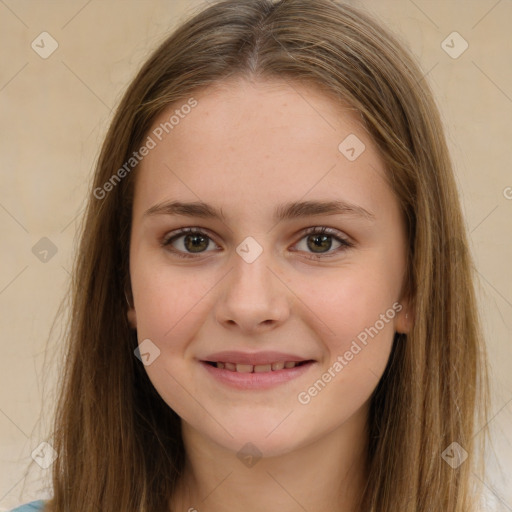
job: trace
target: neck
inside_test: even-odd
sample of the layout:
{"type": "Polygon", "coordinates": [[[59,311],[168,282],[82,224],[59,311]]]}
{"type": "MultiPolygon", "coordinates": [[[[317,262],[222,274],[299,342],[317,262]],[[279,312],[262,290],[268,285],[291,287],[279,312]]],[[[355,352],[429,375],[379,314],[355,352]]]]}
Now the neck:
{"type": "Polygon", "coordinates": [[[183,439],[187,456],[185,469],[177,490],[171,501],[171,511],[221,512],[227,510],[295,512],[299,510],[313,512],[329,510],[339,512],[359,512],[358,501],[367,479],[366,465],[367,441],[366,425],[367,408],[363,407],[345,423],[317,440],[279,456],[248,460],[244,463],[238,458],[236,453],[214,442],[182,420],[183,439]]]}

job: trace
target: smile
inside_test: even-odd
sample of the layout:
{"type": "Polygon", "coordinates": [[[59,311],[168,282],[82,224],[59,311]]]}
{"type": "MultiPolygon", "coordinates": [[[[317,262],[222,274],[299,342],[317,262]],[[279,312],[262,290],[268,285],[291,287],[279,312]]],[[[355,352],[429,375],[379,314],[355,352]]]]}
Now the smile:
{"type": "Polygon", "coordinates": [[[285,369],[290,369],[308,362],[309,361],[281,361],[273,362],[268,364],[254,365],[240,363],[222,362],[215,362],[207,361],[205,362],[219,369],[225,369],[233,372],[244,373],[264,373],[273,371],[277,371],[285,369]]]}
{"type": "Polygon", "coordinates": [[[220,361],[203,361],[199,361],[209,378],[218,383],[229,388],[241,390],[263,390],[273,388],[281,384],[289,382],[302,376],[318,363],[312,360],[296,361],[276,361],[271,363],[255,365],[220,361]]]}

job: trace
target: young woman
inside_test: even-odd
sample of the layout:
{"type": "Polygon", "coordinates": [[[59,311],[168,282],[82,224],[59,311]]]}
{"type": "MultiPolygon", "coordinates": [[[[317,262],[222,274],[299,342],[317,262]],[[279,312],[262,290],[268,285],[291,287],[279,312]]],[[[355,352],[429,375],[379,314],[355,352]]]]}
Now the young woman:
{"type": "Polygon", "coordinates": [[[386,512],[478,511],[477,480],[487,396],[484,350],[476,308],[467,240],[451,164],[437,107],[418,65],[392,35],[360,10],[327,0],[229,0],[213,4],[178,28],[150,57],[126,92],[108,133],[97,166],[75,268],[69,347],[54,434],[53,499],[30,505],[45,512],[281,511],[386,512]]]}

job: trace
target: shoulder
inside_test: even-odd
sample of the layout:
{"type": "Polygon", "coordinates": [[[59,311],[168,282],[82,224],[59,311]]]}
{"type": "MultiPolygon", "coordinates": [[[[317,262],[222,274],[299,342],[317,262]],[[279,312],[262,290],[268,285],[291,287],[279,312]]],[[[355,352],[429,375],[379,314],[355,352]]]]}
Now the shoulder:
{"type": "Polygon", "coordinates": [[[11,512],[33,512],[38,511],[43,512],[45,503],[43,500],[37,500],[39,501],[34,501],[20,506],[12,510],[11,512]]]}

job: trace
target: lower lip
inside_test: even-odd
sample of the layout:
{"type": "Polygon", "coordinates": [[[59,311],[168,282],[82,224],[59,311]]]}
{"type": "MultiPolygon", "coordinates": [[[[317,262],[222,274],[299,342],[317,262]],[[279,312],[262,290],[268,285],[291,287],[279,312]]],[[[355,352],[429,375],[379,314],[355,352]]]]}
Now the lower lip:
{"type": "Polygon", "coordinates": [[[310,361],[297,367],[266,372],[249,373],[237,372],[218,368],[200,360],[201,364],[211,376],[222,383],[234,388],[242,390],[258,390],[271,388],[299,377],[309,371],[316,362],[310,361]]]}

